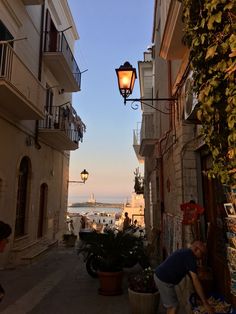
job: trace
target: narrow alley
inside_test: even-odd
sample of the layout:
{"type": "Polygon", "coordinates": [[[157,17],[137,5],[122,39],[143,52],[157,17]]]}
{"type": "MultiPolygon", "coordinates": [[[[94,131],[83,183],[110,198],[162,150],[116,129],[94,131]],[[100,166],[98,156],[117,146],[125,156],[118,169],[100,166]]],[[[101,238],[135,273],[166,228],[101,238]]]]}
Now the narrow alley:
{"type": "Polygon", "coordinates": [[[22,266],[12,270],[5,270],[0,272],[1,282],[6,291],[6,295],[3,301],[0,305],[0,313],[5,314],[49,314],[53,313],[62,314],[72,314],[76,313],[87,314],[106,314],[110,313],[117,314],[121,313],[125,314],[129,313],[129,309],[127,289],[124,285],[124,292],[121,296],[106,297],[98,294],[98,281],[92,278],[87,274],[85,266],[82,259],[76,255],[73,248],[65,248],[59,246],[40,258],[41,259],[30,265],[22,266]]]}

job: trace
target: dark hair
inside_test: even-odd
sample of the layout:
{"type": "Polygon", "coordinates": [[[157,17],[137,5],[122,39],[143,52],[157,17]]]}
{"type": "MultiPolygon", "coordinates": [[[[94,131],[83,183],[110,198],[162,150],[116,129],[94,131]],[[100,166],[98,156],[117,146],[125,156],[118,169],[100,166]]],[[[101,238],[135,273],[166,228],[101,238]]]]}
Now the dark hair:
{"type": "Polygon", "coordinates": [[[5,223],[2,221],[0,221],[0,240],[2,240],[8,238],[9,236],[12,232],[12,230],[9,224],[5,223]]]}

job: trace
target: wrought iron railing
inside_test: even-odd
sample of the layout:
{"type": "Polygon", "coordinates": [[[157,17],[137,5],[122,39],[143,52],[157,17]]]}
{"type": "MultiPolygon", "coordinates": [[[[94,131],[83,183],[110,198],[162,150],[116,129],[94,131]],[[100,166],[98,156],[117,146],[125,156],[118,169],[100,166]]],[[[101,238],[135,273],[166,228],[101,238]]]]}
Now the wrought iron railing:
{"type": "Polygon", "coordinates": [[[4,80],[10,83],[15,89],[35,106],[39,110],[43,111],[44,104],[45,98],[45,88],[41,84],[34,74],[32,73],[18,56],[14,50],[10,45],[10,44],[6,42],[0,41],[0,80],[4,80]]]}
{"type": "Polygon", "coordinates": [[[69,45],[63,32],[57,32],[56,34],[51,32],[46,32],[45,35],[45,44],[44,51],[47,52],[61,52],[64,56],[75,79],[79,87],[81,84],[81,73],[79,68],[74,57],[69,45]]]}
{"type": "Polygon", "coordinates": [[[64,131],[70,140],[77,143],[83,140],[83,135],[86,129],[86,127],[70,103],[67,103],[60,106],[52,106],[47,109],[45,113],[45,119],[40,121],[39,122],[39,128],[44,129],[64,131]]]}

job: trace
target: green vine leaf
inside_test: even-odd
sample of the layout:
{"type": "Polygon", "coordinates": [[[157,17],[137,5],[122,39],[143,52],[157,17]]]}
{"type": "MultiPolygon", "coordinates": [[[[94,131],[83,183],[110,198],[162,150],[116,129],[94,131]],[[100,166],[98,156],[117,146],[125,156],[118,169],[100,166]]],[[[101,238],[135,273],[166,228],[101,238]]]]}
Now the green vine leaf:
{"type": "Polygon", "coordinates": [[[207,174],[210,178],[217,178],[223,183],[236,185],[236,78],[236,0],[203,0],[199,1],[191,0],[181,0],[183,7],[184,37],[184,41],[188,46],[190,50],[190,61],[194,76],[193,91],[198,95],[199,108],[196,115],[202,124],[202,133],[204,141],[208,147],[213,159],[212,167],[207,174]]]}
{"type": "Polygon", "coordinates": [[[207,51],[205,59],[211,58],[215,56],[217,47],[217,45],[216,45],[209,47],[207,50],[207,51]]]}
{"type": "Polygon", "coordinates": [[[218,12],[217,14],[213,15],[211,15],[208,21],[207,26],[209,30],[213,30],[214,28],[214,22],[220,23],[222,18],[222,12],[218,12]]]}

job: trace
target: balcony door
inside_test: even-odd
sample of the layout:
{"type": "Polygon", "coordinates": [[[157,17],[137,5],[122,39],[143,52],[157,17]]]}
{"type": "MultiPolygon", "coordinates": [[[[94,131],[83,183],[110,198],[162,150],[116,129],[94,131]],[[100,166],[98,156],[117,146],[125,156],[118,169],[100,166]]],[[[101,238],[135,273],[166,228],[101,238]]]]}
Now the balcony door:
{"type": "Polygon", "coordinates": [[[212,165],[212,157],[209,155],[202,155],[201,162],[202,168],[203,196],[205,212],[204,211],[206,226],[207,226],[208,260],[209,266],[213,269],[214,279],[214,283],[217,290],[221,294],[227,296],[230,301],[230,286],[229,284],[230,280],[227,261],[226,248],[226,230],[224,224],[224,215],[223,204],[227,202],[224,192],[223,186],[221,184],[217,179],[209,179],[204,173],[211,169],[212,165]]]}
{"type": "Polygon", "coordinates": [[[48,52],[54,52],[58,51],[59,43],[59,34],[51,18],[51,16],[49,10],[47,10],[46,15],[46,22],[45,41],[45,51],[48,52]]]}
{"type": "MultiPolygon", "coordinates": [[[[6,50],[6,46],[2,44],[0,44],[0,76],[4,76],[5,74],[5,68],[6,50]]],[[[0,19],[0,41],[6,41],[11,40],[14,38],[2,22],[0,19]]],[[[14,41],[10,42],[10,44],[13,48],[13,42],[14,41]]]]}

